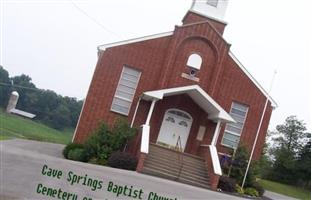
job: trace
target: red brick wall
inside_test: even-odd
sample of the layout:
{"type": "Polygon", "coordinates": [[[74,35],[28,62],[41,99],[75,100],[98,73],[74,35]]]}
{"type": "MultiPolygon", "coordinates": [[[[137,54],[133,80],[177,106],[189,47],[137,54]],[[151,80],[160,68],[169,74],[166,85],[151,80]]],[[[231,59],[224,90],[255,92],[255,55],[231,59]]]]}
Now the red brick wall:
{"type": "Polygon", "coordinates": [[[178,27],[177,26],[174,32],[174,36],[171,40],[161,75],[160,88],[166,88],[174,86],[178,86],[198,84],[208,92],[211,94],[215,84],[215,79],[210,77],[216,77],[219,71],[222,69],[223,61],[229,49],[229,45],[218,35],[208,22],[203,23],[186,26],[178,27]],[[181,77],[181,73],[186,71],[186,63],[188,56],[193,53],[197,53],[202,56],[203,62],[198,75],[200,79],[199,83],[182,78],[181,77]]]}
{"type": "Polygon", "coordinates": [[[212,25],[215,29],[216,30],[222,35],[226,26],[226,24],[215,20],[210,18],[205,17],[196,13],[189,11],[185,16],[182,21],[184,26],[185,25],[195,23],[197,23],[207,21],[212,25]]]}
{"type": "Polygon", "coordinates": [[[161,72],[161,69],[166,52],[170,37],[163,37],[165,38],[151,40],[107,49],[100,57],[97,64],[90,86],[84,107],[84,109],[77,127],[75,142],[83,143],[88,135],[97,127],[99,122],[103,120],[110,125],[113,124],[117,117],[124,117],[121,115],[110,111],[112,101],[120,76],[123,66],[126,65],[137,69],[141,71],[142,75],[136,91],[136,95],[132,104],[129,116],[127,116],[131,119],[139,96],[143,91],[155,89],[161,72]]]}
{"type": "MultiPolygon", "coordinates": [[[[255,139],[256,134],[264,107],[266,98],[255,85],[243,72],[233,60],[230,56],[228,56],[224,70],[221,76],[221,84],[218,84],[217,91],[215,98],[218,103],[229,112],[233,101],[244,104],[249,107],[245,123],[243,129],[241,137],[241,143],[245,144],[250,151],[255,139]]],[[[262,125],[257,144],[259,145],[254,155],[255,160],[259,158],[262,147],[264,143],[266,133],[272,110],[270,102],[266,111],[264,120],[262,125]]],[[[225,126],[223,126],[218,142],[218,151],[225,153],[230,153],[231,149],[225,147],[220,144],[223,137],[224,131],[225,126]]]]}
{"type": "MultiPolygon", "coordinates": [[[[86,138],[98,124],[102,120],[112,125],[117,117],[123,117],[121,115],[110,111],[112,101],[120,76],[123,66],[126,65],[137,69],[141,71],[142,75],[138,85],[128,118],[130,123],[139,97],[143,92],[163,88],[168,88],[180,86],[198,84],[224,108],[229,113],[232,101],[236,101],[248,105],[249,109],[241,140],[250,148],[254,139],[259,122],[261,114],[265,101],[265,97],[259,90],[234,62],[228,54],[230,45],[217,33],[209,21],[196,24],[190,24],[176,28],[173,36],[170,36],[109,48],[101,55],[97,64],[77,130],[75,140],[77,142],[84,142],[86,138]],[[182,72],[187,72],[186,64],[188,56],[192,53],[197,53],[201,55],[203,59],[203,63],[198,74],[199,82],[195,82],[181,77],[182,72]]],[[[157,102],[151,121],[151,141],[155,142],[161,125],[164,113],[169,107],[175,107],[190,113],[196,119],[194,120],[186,149],[187,152],[196,154],[200,152],[199,147],[200,143],[195,138],[200,124],[208,124],[207,129],[208,133],[204,139],[204,144],[209,144],[215,128],[215,124],[206,119],[206,115],[190,98],[183,96],[174,96],[157,102]]],[[[134,126],[138,127],[145,122],[146,117],[149,110],[150,103],[142,101],[138,111],[134,126]]],[[[258,147],[262,146],[265,134],[271,114],[271,107],[269,104],[258,142],[258,147]]],[[[139,136],[135,140],[130,143],[129,151],[136,152],[140,142],[139,136]]],[[[223,127],[218,142],[218,147],[221,152],[228,152],[229,149],[220,145],[223,134],[223,127]]],[[[185,19],[183,23],[188,23],[198,17],[190,13],[185,19]]],[[[254,157],[258,158],[260,150],[262,149],[258,148],[254,157]]]]}

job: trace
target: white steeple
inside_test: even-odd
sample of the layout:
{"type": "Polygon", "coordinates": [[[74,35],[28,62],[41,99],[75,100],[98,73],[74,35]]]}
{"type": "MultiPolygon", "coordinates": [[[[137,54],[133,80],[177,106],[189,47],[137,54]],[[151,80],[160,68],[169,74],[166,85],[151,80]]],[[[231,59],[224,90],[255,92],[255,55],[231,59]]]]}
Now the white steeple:
{"type": "Polygon", "coordinates": [[[193,2],[190,10],[199,14],[221,21],[223,21],[226,10],[228,4],[228,0],[193,0],[193,2]]]}

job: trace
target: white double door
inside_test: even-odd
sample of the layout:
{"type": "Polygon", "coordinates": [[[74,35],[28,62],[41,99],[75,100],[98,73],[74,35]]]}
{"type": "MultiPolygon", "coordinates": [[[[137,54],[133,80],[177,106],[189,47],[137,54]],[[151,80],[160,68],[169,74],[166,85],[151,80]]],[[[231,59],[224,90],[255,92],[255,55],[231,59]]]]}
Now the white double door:
{"type": "Polygon", "coordinates": [[[170,148],[180,148],[180,146],[178,145],[181,145],[182,149],[182,151],[184,151],[190,131],[192,123],[192,117],[187,113],[183,111],[175,109],[171,109],[167,110],[163,119],[157,141],[158,144],[166,146],[170,148]],[[178,144],[177,146],[178,138],[180,138],[180,144],[178,144]]]}

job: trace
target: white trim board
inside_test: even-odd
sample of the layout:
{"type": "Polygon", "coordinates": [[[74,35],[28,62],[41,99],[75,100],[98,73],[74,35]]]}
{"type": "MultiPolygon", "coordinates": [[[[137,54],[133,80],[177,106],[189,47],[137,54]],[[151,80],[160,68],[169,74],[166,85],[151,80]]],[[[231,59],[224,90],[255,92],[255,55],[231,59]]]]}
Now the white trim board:
{"type": "Polygon", "coordinates": [[[229,51],[228,55],[231,57],[240,68],[247,76],[256,86],[266,97],[267,98],[268,98],[271,103],[272,107],[275,108],[278,106],[277,104],[268,93],[258,82],[247,70],[243,65],[231,51],[229,51]]]}
{"type": "Polygon", "coordinates": [[[231,122],[235,123],[236,122],[218,103],[210,96],[198,85],[188,85],[190,86],[186,86],[171,88],[164,89],[149,91],[147,91],[143,93],[142,98],[143,99],[147,101],[154,100],[161,100],[166,96],[172,96],[182,94],[187,94],[193,99],[195,103],[201,107],[205,112],[209,114],[208,118],[213,121],[218,122],[219,120],[225,122],[231,122]]]}
{"type": "Polygon", "coordinates": [[[171,32],[166,32],[150,35],[142,37],[135,38],[121,41],[116,42],[112,43],[110,43],[98,46],[98,50],[100,51],[104,51],[108,48],[109,48],[117,46],[129,44],[133,43],[140,42],[148,40],[155,39],[168,36],[172,36],[173,35],[173,31],[169,31],[171,32]]]}

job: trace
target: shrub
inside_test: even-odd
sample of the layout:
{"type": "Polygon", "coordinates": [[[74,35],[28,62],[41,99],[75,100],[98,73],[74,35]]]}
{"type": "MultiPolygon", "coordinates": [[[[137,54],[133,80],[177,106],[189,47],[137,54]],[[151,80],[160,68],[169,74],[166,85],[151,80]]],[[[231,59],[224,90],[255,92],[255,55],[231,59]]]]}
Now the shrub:
{"type": "Polygon", "coordinates": [[[95,158],[96,157],[89,159],[88,162],[89,163],[93,164],[104,165],[104,166],[107,165],[107,160],[95,158]]]}
{"type": "Polygon", "coordinates": [[[224,191],[230,192],[234,192],[235,191],[235,187],[236,183],[234,179],[228,177],[222,176],[221,176],[219,180],[218,187],[219,188],[224,191]]]}
{"type": "Polygon", "coordinates": [[[137,158],[128,153],[122,152],[115,152],[113,153],[112,153],[107,162],[108,166],[116,168],[131,170],[135,171],[138,162],[137,158]]]}
{"type": "Polygon", "coordinates": [[[118,120],[113,128],[109,130],[109,128],[106,124],[102,123],[94,133],[89,137],[85,143],[85,149],[88,160],[92,159],[101,160],[100,163],[104,163],[110,157],[111,153],[117,151],[122,150],[128,140],[132,138],[136,133],[136,129],[130,128],[126,121],[122,120],[118,120]]]}
{"type": "Polygon", "coordinates": [[[95,132],[90,135],[87,139],[84,145],[85,147],[85,149],[88,159],[92,159],[97,158],[99,157],[99,153],[100,151],[108,140],[108,135],[111,134],[107,125],[103,123],[102,123],[95,132]]]}
{"type": "Polygon", "coordinates": [[[260,197],[263,196],[264,192],[265,192],[264,188],[259,184],[261,183],[255,182],[252,184],[252,187],[256,189],[260,197]]]}
{"type": "MultiPolygon", "coordinates": [[[[236,180],[236,182],[240,185],[242,185],[243,180],[247,166],[249,157],[249,154],[247,149],[244,144],[240,144],[236,150],[236,152],[232,162],[232,166],[231,170],[230,177],[236,180]]],[[[250,166],[245,182],[245,186],[248,187],[252,187],[253,182],[255,182],[254,164],[252,163],[250,166]]]]}
{"type": "Polygon", "coordinates": [[[82,148],[77,148],[70,150],[68,154],[68,159],[78,161],[86,162],[87,160],[87,156],[85,150],[82,148]]]}
{"type": "Polygon", "coordinates": [[[255,197],[259,197],[259,195],[256,189],[254,188],[247,188],[244,190],[244,194],[255,197]]]}
{"type": "Polygon", "coordinates": [[[244,190],[243,189],[240,185],[236,184],[235,189],[235,191],[242,195],[243,193],[244,195],[244,190]]]}
{"type": "MultiPolygon", "coordinates": [[[[63,150],[63,154],[65,158],[73,160],[99,164],[102,165],[106,165],[108,159],[113,152],[122,150],[126,144],[128,140],[130,140],[136,133],[136,129],[130,127],[125,120],[118,120],[112,128],[109,128],[105,123],[101,123],[97,129],[88,137],[84,145],[72,143],[68,144],[63,150]]],[[[130,164],[130,169],[132,169],[134,164],[130,164]]],[[[132,161],[136,159],[130,157],[132,161]]],[[[127,163],[131,163],[128,160],[127,163]]],[[[136,167],[137,162],[134,166],[136,167]]],[[[125,160],[124,158],[120,160],[125,160]]],[[[121,168],[128,169],[123,167],[121,168]]]]}
{"type": "Polygon", "coordinates": [[[131,128],[127,123],[125,120],[120,118],[117,121],[112,129],[113,136],[114,136],[111,141],[112,141],[111,146],[112,147],[114,151],[119,150],[123,150],[123,149],[128,141],[129,140],[134,137],[137,131],[135,128],[131,128]]]}
{"type": "Polygon", "coordinates": [[[79,149],[83,148],[83,145],[75,143],[70,143],[68,144],[67,144],[63,150],[63,152],[62,152],[64,157],[67,159],[68,159],[68,155],[71,150],[79,148],[79,149]]]}

